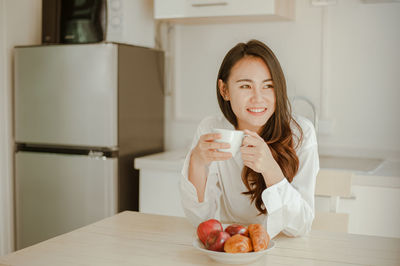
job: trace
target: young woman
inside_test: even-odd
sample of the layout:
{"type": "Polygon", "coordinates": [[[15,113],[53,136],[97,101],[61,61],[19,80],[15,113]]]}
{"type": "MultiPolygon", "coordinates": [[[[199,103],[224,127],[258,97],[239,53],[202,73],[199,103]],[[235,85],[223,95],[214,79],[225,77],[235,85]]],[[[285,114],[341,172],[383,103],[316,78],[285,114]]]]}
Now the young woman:
{"type": "Polygon", "coordinates": [[[236,223],[259,223],[265,226],[271,238],[282,232],[291,236],[300,236],[310,231],[314,215],[314,193],[316,176],[319,170],[319,163],[316,136],[312,123],[304,118],[292,115],[286,91],[286,84],[283,72],[277,59],[271,50],[261,41],[252,40],[247,43],[239,43],[228,52],[223,61],[218,74],[217,85],[217,96],[222,115],[207,117],[200,124],[184,164],[180,186],[182,202],[186,216],[196,225],[205,220],[213,218],[236,223]],[[245,134],[240,151],[233,158],[231,153],[223,152],[217,150],[229,147],[228,143],[214,142],[221,136],[216,133],[211,133],[213,128],[219,128],[243,130],[245,134]]]}

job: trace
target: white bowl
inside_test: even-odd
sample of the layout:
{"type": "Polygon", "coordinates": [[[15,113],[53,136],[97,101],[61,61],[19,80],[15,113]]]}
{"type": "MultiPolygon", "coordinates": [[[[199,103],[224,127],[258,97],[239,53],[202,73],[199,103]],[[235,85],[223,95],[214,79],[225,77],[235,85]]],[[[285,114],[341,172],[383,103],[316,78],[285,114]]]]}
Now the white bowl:
{"type": "Polygon", "coordinates": [[[201,241],[196,237],[193,241],[193,246],[200,251],[208,256],[212,259],[218,262],[229,264],[244,264],[252,262],[259,259],[271,250],[275,246],[275,242],[271,239],[266,250],[256,252],[240,253],[235,253],[235,254],[223,252],[219,252],[207,250],[201,241]]]}

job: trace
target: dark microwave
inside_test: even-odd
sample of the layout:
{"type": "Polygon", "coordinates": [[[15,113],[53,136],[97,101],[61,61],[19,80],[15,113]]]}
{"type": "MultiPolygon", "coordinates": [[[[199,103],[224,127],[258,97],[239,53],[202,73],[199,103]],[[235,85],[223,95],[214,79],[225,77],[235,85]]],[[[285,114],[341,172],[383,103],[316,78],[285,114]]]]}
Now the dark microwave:
{"type": "Polygon", "coordinates": [[[42,44],[65,43],[89,43],[100,42],[105,40],[107,15],[107,0],[42,0],[42,44]]]}

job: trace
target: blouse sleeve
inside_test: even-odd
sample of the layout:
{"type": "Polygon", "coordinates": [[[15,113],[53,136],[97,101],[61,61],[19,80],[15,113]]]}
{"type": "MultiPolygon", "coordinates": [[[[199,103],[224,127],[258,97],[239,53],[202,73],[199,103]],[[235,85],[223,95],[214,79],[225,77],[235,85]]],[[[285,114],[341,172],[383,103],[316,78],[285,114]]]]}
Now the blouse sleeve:
{"type": "Polygon", "coordinates": [[[299,168],[298,172],[290,184],[285,178],[280,182],[264,190],[262,194],[262,199],[267,211],[266,227],[271,238],[282,232],[289,236],[298,236],[303,235],[309,232],[315,215],[314,206],[314,198],[316,177],[319,170],[319,160],[317,144],[314,130],[312,129],[311,140],[308,140],[308,144],[300,149],[298,154],[299,162],[299,168]]]}
{"type": "Polygon", "coordinates": [[[182,171],[180,182],[180,189],[182,206],[186,216],[195,226],[207,219],[216,218],[216,214],[219,213],[219,208],[221,192],[218,182],[218,177],[216,164],[214,162],[209,165],[204,198],[204,202],[200,202],[199,203],[195,186],[188,180],[189,164],[193,148],[196,146],[201,135],[205,133],[200,125],[194,137],[191,148],[186,157],[182,171]]]}

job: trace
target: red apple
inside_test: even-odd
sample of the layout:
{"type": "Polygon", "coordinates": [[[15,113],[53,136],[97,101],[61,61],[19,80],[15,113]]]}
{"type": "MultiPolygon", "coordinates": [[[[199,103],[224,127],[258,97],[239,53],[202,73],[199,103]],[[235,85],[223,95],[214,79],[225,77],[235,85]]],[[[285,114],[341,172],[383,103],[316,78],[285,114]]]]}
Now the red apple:
{"type": "Polygon", "coordinates": [[[249,233],[247,228],[241,225],[237,224],[233,224],[227,227],[226,226],[225,232],[226,232],[232,236],[236,234],[240,234],[244,236],[249,236],[249,233]]]}
{"type": "Polygon", "coordinates": [[[203,222],[199,224],[199,225],[197,228],[197,234],[202,243],[205,245],[206,243],[207,238],[210,233],[214,231],[223,231],[223,229],[222,225],[218,220],[214,219],[210,219],[208,220],[203,222]]]}
{"type": "Polygon", "coordinates": [[[227,232],[221,231],[212,231],[207,238],[206,243],[205,245],[208,250],[217,251],[224,251],[224,245],[226,241],[230,238],[230,236],[227,232]]]}

